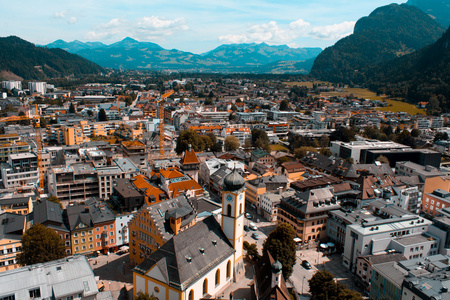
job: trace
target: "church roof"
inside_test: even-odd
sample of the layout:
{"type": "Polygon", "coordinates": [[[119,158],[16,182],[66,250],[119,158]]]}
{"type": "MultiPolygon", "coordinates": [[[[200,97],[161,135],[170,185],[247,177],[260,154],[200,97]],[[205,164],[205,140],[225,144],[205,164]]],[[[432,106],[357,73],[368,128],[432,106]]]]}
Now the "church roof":
{"type": "Polygon", "coordinates": [[[190,228],[174,236],[157,250],[153,253],[143,262],[133,269],[134,272],[152,277],[152,274],[161,274],[158,280],[163,281],[170,286],[181,291],[185,290],[211,270],[215,268],[221,263],[231,256],[235,251],[222,230],[220,225],[214,217],[215,216],[211,216],[199,222],[190,228]]]}
{"type": "Polygon", "coordinates": [[[245,181],[244,179],[239,173],[235,167],[234,170],[229,174],[225,176],[224,181],[225,189],[229,191],[233,191],[238,190],[244,186],[245,185],[245,181]]]}
{"type": "Polygon", "coordinates": [[[289,292],[286,286],[283,276],[279,285],[272,286],[272,266],[276,263],[275,261],[269,252],[266,252],[259,262],[255,265],[255,269],[254,282],[252,286],[253,292],[257,295],[256,299],[264,300],[267,299],[272,299],[276,300],[281,299],[288,300],[290,299],[289,292]]]}

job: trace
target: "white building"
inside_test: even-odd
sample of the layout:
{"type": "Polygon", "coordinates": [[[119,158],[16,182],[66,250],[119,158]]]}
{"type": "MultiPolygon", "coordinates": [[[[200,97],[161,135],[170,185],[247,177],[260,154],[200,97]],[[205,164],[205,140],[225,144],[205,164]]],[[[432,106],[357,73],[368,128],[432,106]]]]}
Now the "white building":
{"type": "Polygon", "coordinates": [[[134,214],[135,213],[127,213],[129,214],[117,215],[116,216],[115,222],[116,236],[116,245],[118,246],[125,245],[129,243],[129,235],[128,222],[133,218],[134,214]]]}
{"type": "Polygon", "coordinates": [[[217,171],[223,166],[227,166],[230,169],[236,168],[242,170],[244,173],[245,169],[245,164],[241,162],[237,161],[227,160],[216,158],[212,158],[212,159],[205,161],[200,164],[199,173],[199,183],[202,184],[204,183],[209,184],[210,180],[210,176],[217,171]]]}
{"type": "Polygon", "coordinates": [[[15,89],[22,90],[22,85],[21,81],[2,81],[2,88],[4,89],[11,90],[15,89]]]}
{"type": "Polygon", "coordinates": [[[5,188],[9,188],[27,186],[36,186],[39,179],[38,160],[36,154],[32,153],[20,153],[16,154],[10,154],[8,157],[8,163],[2,164],[0,168],[1,170],[2,181],[5,188]]]}
{"type": "Polygon", "coordinates": [[[283,187],[279,187],[279,192],[273,193],[265,193],[258,198],[259,204],[258,206],[262,212],[264,218],[273,222],[277,221],[277,213],[276,206],[280,203],[282,198],[286,198],[295,195],[295,190],[290,190],[283,192],[283,187]]]}
{"type": "Polygon", "coordinates": [[[94,274],[85,256],[73,256],[40,264],[36,264],[6,271],[0,273],[0,299],[92,299],[108,299],[104,297],[98,298],[99,293],[94,274]]]}
{"type": "Polygon", "coordinates": [[[29,91],[31,94],[36,92],[38,93],[45,94],[47,91],[47,83],[45,82],[30,82],[29,81],[28,86],[29,91]]]}
{"type": "Polygon", "coordinates": [[[419,235],[428,231],[428,227],[433,223],[422,217],[413,214],[409,215],[396,216],[386,219],[369,220],[361,219],[360,223],[347,226],[346,229],[343,258],[343,265],[352,271],[355,267],[356,258],[360,256],[385,253],[390,249],[388,248],[393,238],[410,236],[411,235],[419,235]]]}

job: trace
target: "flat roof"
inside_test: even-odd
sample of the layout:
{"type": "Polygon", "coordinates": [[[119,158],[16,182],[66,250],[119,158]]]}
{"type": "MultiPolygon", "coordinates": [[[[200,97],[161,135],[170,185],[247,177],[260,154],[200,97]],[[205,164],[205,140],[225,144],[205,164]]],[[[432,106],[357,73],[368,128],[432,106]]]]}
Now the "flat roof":
{"type": "Polygon", "coordinates": [[[30,153],[21,153],[11,154],[8,156],[12,159],[18,159],[33,158],[37,158],[37,155],[33,153],[29,152],[30,153]]]}

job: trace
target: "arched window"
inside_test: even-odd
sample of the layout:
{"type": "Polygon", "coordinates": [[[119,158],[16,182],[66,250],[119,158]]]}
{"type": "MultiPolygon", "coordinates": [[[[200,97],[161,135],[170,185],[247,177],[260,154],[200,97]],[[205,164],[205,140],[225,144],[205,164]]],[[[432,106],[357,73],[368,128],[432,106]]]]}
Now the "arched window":
{"type": "Polygon", "coordinates": [[[194,291],[191,289],[189,293],[189,295],[188,299],[190,300],[194,300],[194,291]]]}
{"type": "Polygon", "coordinates": [[[231,204],[228,204],[227,207],[227,216],[231,216],[232,209],[231,204]]]}
{"type": "Polygon", "coordinates": [[[239,206],[239,214],[242,214],[242,202],[239,206]]]}
{"type": "Polygon", "coordinates": [[[208,279],[205,278],[203,284],[203,295],[204,295],[208,293],[208,279]]]}
{"type": "Polygon", "coordinates": [[[227,265],[226,270],[227,279],[231,277],[231,261],[228,261],[227,265]]]}
{"type": "Polygon", "coordinates": [[[220,284],[220,269],[217,269],[215,276],[215,284],[216,286],[220,284]]]}

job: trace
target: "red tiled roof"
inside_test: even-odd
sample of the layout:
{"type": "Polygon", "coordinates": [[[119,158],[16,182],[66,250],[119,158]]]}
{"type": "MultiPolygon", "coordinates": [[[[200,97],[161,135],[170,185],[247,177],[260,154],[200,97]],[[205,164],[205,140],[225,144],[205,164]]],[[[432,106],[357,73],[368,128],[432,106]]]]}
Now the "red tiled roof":
{"type": "Polygon", "coordinates": [[[183,159],[182,157],[181,163],[182,165],[193,164],[200,164],[200,161],[199,161],[197,156],[194,150],[192,148],[189,152],[189,150],[186,150],[184,153],[183,159]]]}

